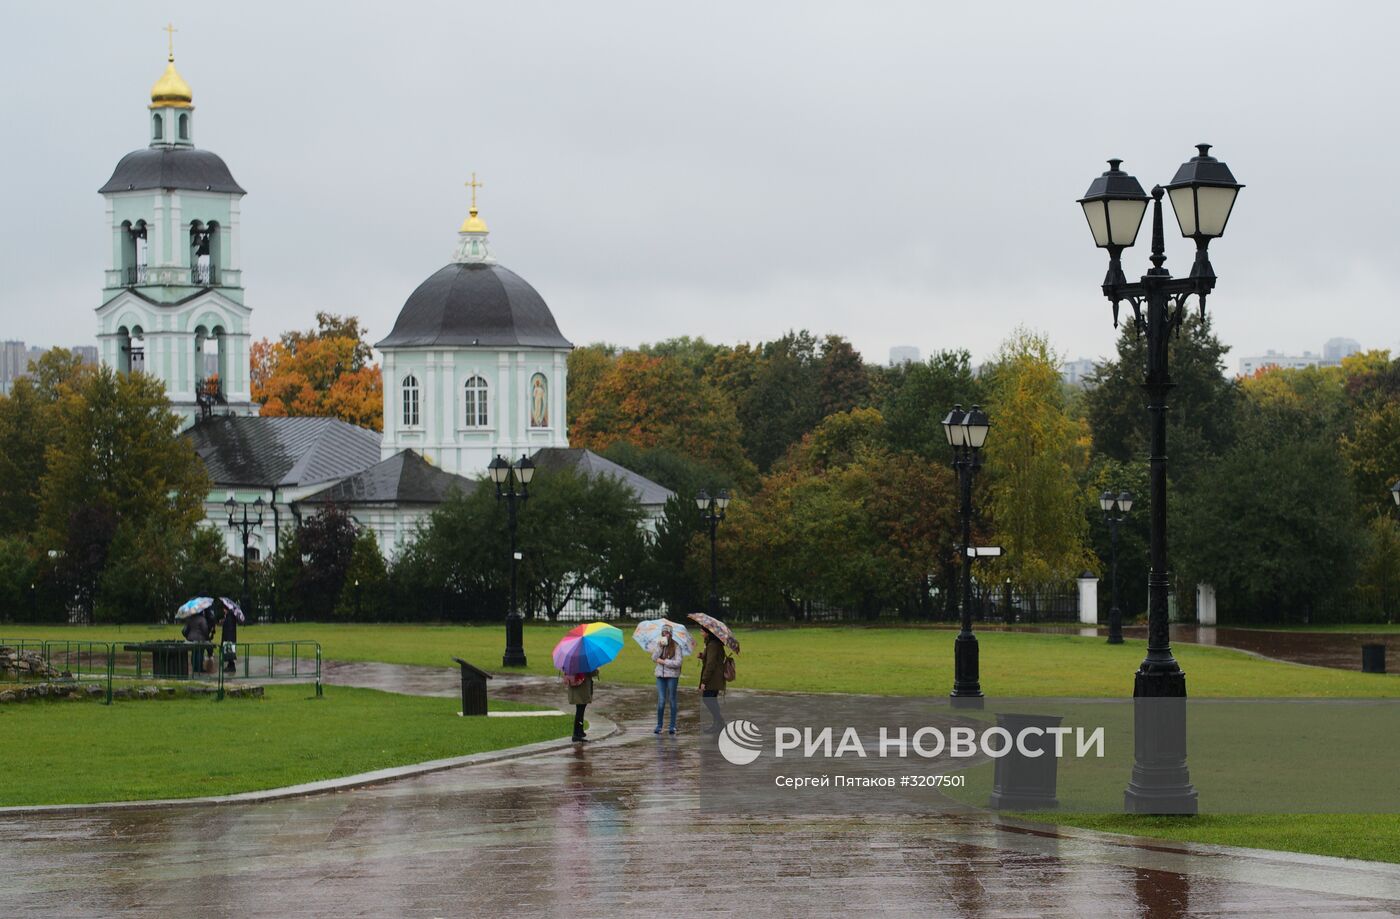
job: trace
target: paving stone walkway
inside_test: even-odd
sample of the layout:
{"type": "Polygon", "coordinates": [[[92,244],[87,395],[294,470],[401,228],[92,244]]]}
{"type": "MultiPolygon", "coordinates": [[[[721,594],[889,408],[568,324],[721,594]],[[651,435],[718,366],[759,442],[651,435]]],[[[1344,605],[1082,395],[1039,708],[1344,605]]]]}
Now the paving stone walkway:
{"type": "MultiPolygon", "coordinates": [[[[707,812],[698,770],[699,721],[694,710],[684,712],[679,738],[651,735],[653,694],[603,684],[597,703],[623,726],[615,738],[567,751],[423,776],[380,786],[271,803],[0,817],[0,914],[7,916],[222,916],[485,917],[509,916],[628,917],[735,915],[765,917],[849,915],[1020,917],[1400,916],[1400,867],[1284,854],[1269,855],[1049,829],[984,817],[738,819],[707,812]]],[[[327,666],[327,682],[445,695],[456,693],[455,671],[367,664],[327,666]]],[[[491,687],[499,696],[558,704],[558,683],[532,678],[498,678],[491,687]]]]}

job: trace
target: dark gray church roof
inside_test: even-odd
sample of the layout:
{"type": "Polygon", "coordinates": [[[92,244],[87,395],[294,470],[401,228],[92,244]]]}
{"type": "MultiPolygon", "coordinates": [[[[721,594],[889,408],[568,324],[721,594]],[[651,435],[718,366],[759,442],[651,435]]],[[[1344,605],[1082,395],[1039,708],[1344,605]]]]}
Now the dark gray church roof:
{"type": "Polygon", "coordinates": [[[245,190],[237,184],[223,160],[213,152],[193,148],[164,145],[150,147],[129,153],[120,160],[111,178],[98,191],[103,194],[129,190],[170,188],[246,194],[245,190]]]}
{"type": "Polygon", "coordinates": [[[190,437],[215,486],[297,487],[331,481],[358,473],[379,462],[381,434],[331,418],[221,416],[202,420],[184,433],[190,437]]]}
{"type": "Polygon", "coordinates": [[[516,347],[571,348],[571,343],[563,337],[547,305],[535,289],[512,271],[496,264],[480,263],[452,263],[430,276],[407,299],[389,335],[375,347],[448,346],[516,347]]]}
{"type": "Polygon", "coordinates": [[[663,506],[674,494],[670,490],[632,471],[589,450],[577,448],[541,448],[531,458],[539,471],[563,469],[569,469],[582,476],[593,478],[606,475],[619,481],[630,488],[637,496],[638,502],[644,506],[663,506]]]}
{"type": "Polygon", "coordinates": [[[435,505],[444,501],[453,489],[468,493],[482,484],[482,480],[475,480],[443,471],[433,466],[415,451],[406,449],[321,491],[302,499],[300,503],[359,505],[368,504],[410,504],[435,505]]]}

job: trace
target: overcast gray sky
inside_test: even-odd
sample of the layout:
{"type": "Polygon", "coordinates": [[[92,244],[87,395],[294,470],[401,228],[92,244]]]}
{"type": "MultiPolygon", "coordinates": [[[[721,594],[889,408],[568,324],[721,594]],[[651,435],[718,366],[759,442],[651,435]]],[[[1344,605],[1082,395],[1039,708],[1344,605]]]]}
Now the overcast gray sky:
{"type": "MultiPolygon", "coordinates": [[[[475,169],[497,258],[538,287],[572,341],[634,344],[687,333],[722,342],[771,338],[794,326],[847,335],[870,360],[884,362],[889,346],[968,347],[981,361],[1020,323],[1045,331],[1066,358],[1111,353],[1114,332],[1098,287],[1106,266],[1074,201],[1114,155],[1150,189],[1207,140],[1247,186],[1212,259],[1221,281],[1210,307],[1235,359],[1267,348],[1318,351],[1330,336],[1354,337],[1367,347],[1399,348],[1395,160],[1398,5],[1386,3],[530,3],[241,3],[49,3],[0,6],[4,221],[0,223],[0,336],[44,344],[91,342],[107,246],[99,188],[123,154],[146,144],[148,90],[164,68],[166,19],[175,20],[177,67],[194,89],[196,145],[220,153],[244,188],[242,263],[257,338],[308,325],[317,309],[358,315],[382,337],[413,287],[448,261],[468,203],[463,183],[475,169]]],[[[1192,252],[1169,225],[1169,268],[1185,273],[1192,252]]],[[[1147,232],[1126,259],[1130,275],[1145,269],[1147,232]]]]}

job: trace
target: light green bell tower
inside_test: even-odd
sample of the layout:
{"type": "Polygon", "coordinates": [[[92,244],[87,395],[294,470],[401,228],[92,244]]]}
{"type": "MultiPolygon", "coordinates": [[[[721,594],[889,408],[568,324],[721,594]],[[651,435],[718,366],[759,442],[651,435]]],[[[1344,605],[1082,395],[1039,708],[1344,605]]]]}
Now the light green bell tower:
{"type": "Polygon", "coordinates": [[[101,304],[97,309],[99,349],[102,361],[121,372],[140,370],[161,379],[176,410],[191,424],[210,414],[255,414],[249,384],[249,311],[244,302],[240,258],[240,205],[244,194],[220,156],[194,147],[192,91],[174,67],[173,26],[166,26],[169,37],[167,68],[151,90],[147,129],[149,146],[125,155],[103,188],[111,245],[101,304]]]}

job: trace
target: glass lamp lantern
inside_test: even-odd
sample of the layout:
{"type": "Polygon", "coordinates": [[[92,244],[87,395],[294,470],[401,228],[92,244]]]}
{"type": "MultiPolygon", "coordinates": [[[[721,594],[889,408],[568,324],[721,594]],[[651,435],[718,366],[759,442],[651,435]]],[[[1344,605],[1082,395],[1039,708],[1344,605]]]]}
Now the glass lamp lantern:
{"type": "Polygon", "coordinates": [[[1120,169],[1122,159],[1109,159],[1110,169],[1092,181],[1084,197],[1079,200],[1097,247],[1119,252],[1134,245],[1149,199],[1136,178],[1120,169]]]}

